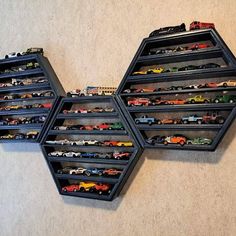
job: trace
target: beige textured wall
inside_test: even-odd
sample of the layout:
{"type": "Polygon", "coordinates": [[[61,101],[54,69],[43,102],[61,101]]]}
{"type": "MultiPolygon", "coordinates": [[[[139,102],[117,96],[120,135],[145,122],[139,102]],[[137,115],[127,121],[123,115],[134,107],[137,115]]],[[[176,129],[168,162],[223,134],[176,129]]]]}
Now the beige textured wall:
{"type": "MultiPolygon", "coordinates": [[[[215,153],[177,151],[153,151],[145,152],[121,196],[113,202],[104,202],[59,196],[38,145],[0,145],[0,236],[55,235],[89,235],[93,236],[118,235],[180,236],[184,235],[197,236],[236,236],[236,140],[235,136],[236,124],[235,122],[215,153]]],[[[236,0],[228,0],[131,0],[0,0],[0,56],[12,51],[25,49],[32,46],[44,47],[46,53],[66,90],[87,85],[118,85],[122,78],[142,39],[151,31],[162,26],[177,25],[184,21],[187,25],[194,19],[215,23],[218,30],[235,55],[236,53],[235,33],[236,29],[236,0]]]]}

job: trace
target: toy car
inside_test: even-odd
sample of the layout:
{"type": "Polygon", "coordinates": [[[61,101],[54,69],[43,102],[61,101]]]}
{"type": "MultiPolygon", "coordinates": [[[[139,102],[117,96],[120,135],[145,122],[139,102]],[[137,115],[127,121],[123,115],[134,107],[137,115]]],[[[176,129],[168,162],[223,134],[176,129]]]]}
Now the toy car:
{"type": "Polygon", "coordinates": [[[84,152],[86,153],[81,153],[80,157],[81,156],[83,158],[97,158],[98,157],[97,153],[92,153],[84,152]]]}
{"type": "Polygon", "coordinates": [[[217,84],[217,87],[235,87],[236,85],[236,81],[234,80],[230,80],[222,82],[221,82],[217,84]]]}
{"type": "Polygon", "coordinates": [[[4,135],[0,136],[0,139],[15,139],[15,135],[9,134],[4,135]]]}
{"type": "Polygon", "coordinates": [[[163,71],[166,72],[178,72],[179,69],[176,67],[173,67],[169,68],[163,71]]]}
{"type": "Polygon", "coordinates": [[[209,103],[210,101],[210,99],[208,98],[206,98],[201,95],[196,95],[196,96],[188,98],[186,100],[187,103],[209,103]]]}
{"type": "Polygon", "coordinates": [[[68,166],[66,167],[65,167],[62,169],[57,170],[57,173],[60,174],[68,174],[73,175],[84,174],[86,170],[86,168],[78,167],[72,167],[68,166]]]}
{"type": "Polygon", "coordinates": [[[72,142],[66,139],[62,140],[46,140],[46,143],[49,144],[63,145],[67,145],[71,143],[72,142]]]}
{"type": "Polygon", "coordinates": [[[38,132],[34,131],[29,131],[31,132],[27,132],[26,137],[28,139],[36,139],[38,135],[38,132]]]}
{"type": "Polygon", "coordinates": [[[86,127],[82,125],[78,125],[80,124],[76,125],[73,125],[67,126],[67,129],[70,130],[81,130],[82,127],[88,128],[89,130],[89,128],[87,125],[86,127]]]}
{"type": "Polygon", "coordinates": [[[151,93],[155,91],[155,89],[153,88],[136,88],[138,89],[134,89],[133,93],[151,93]]]}
{"type": "Polygon", "coordinates": [[[204,114],[202,118],[204,123],[210,123],[223,124],[225,120],[225,118],[223,116],[216,113],[207,113],[205,116],[204,114]]]}
{"type": "Polygon", "coordinates": [[[84,173],[86,173],[84,174],[88,176],[93,175],[97,175],[102,176],[103,174],[103,169],[95,168],[87,168],[84,173]]]}
{"type": "Polygon", "coordinates": [[[132,147],[133,145],[134,144],[130,141],[119,141],[116,146],[123,147],[132,147]]]}
{"type": "Polygon", "coordinates": [[[73,90],[67,93],[67,96],[72,97],[77,97],[86,96],[87,94],[85,90],[75,89],[77,90],[73,90]]]}
{"type": "Polygon", "coordinates": [[[64,153],[63,151],[56,151],[48,153],[48,156],[55,157],[61,157],[65,154],[64,153]]]}
{"type": "Polygon", "coordinates": [[[41,104],[41,107],[44,108],[50,109],[52,106],[52,104],[50,103],[44,103],[46,104],[41,104]]]}
{"type": "Polygon", "coordinates": [[[192,85],[188,85],[182,88],[185,90],[186,89],[198,89],[199,88],[199,84],[190,84],[192,85]]]}
{"type": "Polygon", "coordinates": [[[104,109],[100,107],[96,107],[92,109],[92,113],[100,113],[104,112],[104,109]]]}
{"type": "Polygon", "coordinates": [[[63,110],[64,115],[65,114],[74,113],[89,113],[93,112],[90,110],[84,109],[80,108],[82,109],[77,109],[65,110],[67,109],[63,110]]]}
{"type": "Polygon", "coordinates": [[[209,83],[201,84],[197,87],[199,88],[217,88],[218,87],[217,83],[213,82],[207,82],[209,83]]]}
{"type": "Polygon", "coordinates": [[[84,145],[95,145],[97,146],[101,143],[99,141],[95,140],[85,140],[84,143],[84,145]]]}
{"type": "Polygon", "coordinates": [[[1,111],[2,109],[7,111],[14,110],[22,109],[22,106],[20,105],[13,105],[9,106],[3,107],[2,106],[1,111]]]}
{"type": "Polygon", "coordinates": [[[12,58],[14,58],[22,55],[22,52],[17,52],[19,53],[13,52],[10,53],[6,55],[5,54],[5,59],[12,58]]]}
{"type": "Polygon", "coordinates": [[[126,159],[130,157],[131,153],[127,152],[114,152],[113,154],[113,158],[116,159],[120,160],[121,159],[126,159]]]}
{"type": "Polygon", "coordinates": [[[69,144],[72,145],[76,145],[81,146],[85,145],[85,140],[74,140],[72,141],[73,140],[69,141],[69,144]]]}
{"type": "Polygon", "coordinates": [[[167,100],[163,100],[159,97],[157,98],[152,100],[151,103],[151,104],[155,106],[156,105],[164,105],[168,104],[168,101],[167,100]]]}
{"type": "Polygon", "coordinates": [[[217,95],[214,100],[215,103],[235,103],[236,101],[236,95],[217,95]]]}
{"type": "Polygon", "coordinates": [[[135,123],[138,124],[147,124],[151,125],[156,123],[157,122],[156,118],[152,117],[148,117],[147,115],[144,115],[138,118],[135,118],[135,123]]]}
{"type": "Polygon", "coordinates": [[[43,48],[29,48],[26,50],[27,51],[22,53],[23,55],[36,54],[36,53],[39,54],[43,55],[44,51],[43,53],[43,48]]]}
{"type": "Polygon", "coordinates": [[[106,107],[108,108],[104,108],[104,112],[114,112],[115,111],[114,108],[106,107]]]}
{"type": "Polygon", "coordinates": [[[158,67],[160,68],[152,68],[147,70],[147,74],[158,74],[164,72],[164,68],[158,67]]]}
{"type": "Polygon", "coordinates": [[[198,137],[198,138],[191,139],[187,140],[187,144],[202,145],[210,145],[212,142],[212,140],[207,138],[198,137]]]}
{"type": "Polygon", "coordinates": [[[133,75],[146,75],[147,73],[147,71],[136,71],[131,74],[133,75]]]}
{"type": "Polygon", "coordinates": [[[84,191],[86,192],[91,191],[91,193],[94,189],[96,184],[93,182],[80,182],[79,187],[79,191],[85,192],[84,191]]]}
{"type": "MultiPolygon", "coordinates": [[[[92,130],[96,129],[96,127],[92,125],[77,125],[76,127],[80,127],[79,126],[81,127],[77,129],[84,130],[92,130]]],[[[74,129],[76,128],[71,128],[74,129]]],[[[72,126],[74,127],[76,126],[72,126]]]]}
{"type": "Polygon", "coordinates": [[[127,101],[128,106],[148,106],[151,102],[149,98],[131,98],[133,99],[128,99],[128,103],[127,101]]]}
{"type": "Polygon", "coordinates": [[[34,96],[31,94],[23,94],[19,97],[23,99],[29,98],[32,98],[34,96]]]}
{"type": "Polygon", "coordinates": [[[27,136],[23,133],[18,133],[14,135],[14,139],[25,139],[26,137],[27,136]]]}
{"type": "Polygon", "coordinates": [[[199,116],[195,114],[196,115],[193,115],[185,116],[181,118],[181,122],[185,124],[192,123],[196,123],[201,124],[203,121],[203,117],[199,116]]]}
{"type": "Polygon", "coordinates": [[[183,71],[194,70],[199,69],[199,66],[192,65],[188,65],[183,67],[182,67],[177,70],[179,71],[183,71]]]}
{"type": "Polygon", "coordinates": [[[111,125],[107,123],[103,123],[98,125],[97,124],[96,129],[101,130],[108,130],[109,129],[111,125]]]}
{"type": "Polygon", "coordinates": [[[67,130],[69,128],[66,126],[54,126],[53,129],[56,130],[67,130]]]}
{"type": "Polygon", "coordinates": [[[111,123],[109,128],[107,129],[112,130],[124,130],[123,124],[120,122],[114,122],[116,123],[111,123]]]}
{"type": "Polygon", "coordinates": [[[5,120],[5,124],[10,125],[17,125],[21,123],[20,120],[12,118],[6,118],[5,120]]]}
{"type": "Polygon", "coordinates": [[[108,159],[112,158],[112,153],[97,153],[96,157],[99,158],[103,158],[108,159]]]}
{"type": "Polygon", "coordinates": [[[155,135],[157,136],[153,136],[147,139],[146,140],[147,143],[152,145],[159,144],[163,144],[165,140],[166,137],[165,136],[155,135]]]}
{"type": "Polygon", "coordinates": [[[80,185],[74,184],[72,185],[64,186],[62,189],[63,192],[75,192],[80,191],[80,187],[81,189],[80,185]]]}
{"type": "Polygon", "coordinates": [[[64,152],[63,155],[65,157],[80,157],[81,153],[79,152],[64,152]]]}
{"type": "Polygon", "coordinates": [[[176,124],[180,123],[180,121],[176,119],[161,119],[163,120],[159,120],[158,119],[157,124],[176,124]]]}
{"type": "Polygon", "coordinates": [[[122,172],[123,171],[119,170],[111,168],[112,169],[106,169],[103,171],[103,175],[112,176],[116,176],[121,174],[122,172]]]}
{"type": "Polygon", "coordinates": [[[171,86],[169,87],[165,90],[169,90],[167,91],[172,90],[170,91],[175,90],[180,90],[184,89],[184,86],[171,86]]]}
{"type": "Polygon", "coordinates": [[[35,69],[39,67],[39,63],[35,62],[30,62],[26,64],[26,69],[35,69]]]}
{"type": "Polygon", "coordinates": [[[110,141],[104,141],[101,143],[105,146],[117,146],[118,141],[112,141],[108,140],[110,141]]]}
{"type": "Polygon", "coordinates": [[[170,100],[166,101],[166,104],[171,105],[182,105],[186,103],[186,101],[181,99],[176,99],[174,100],[170,100]]]}
{"type": "Polygon", "coordinates": [[[111,186],[108,184],[100,183],[96,183],[94,187],[95,191],[99,192],[97,193],[101,195],[102,194],[105,192],[108,193],[110,193],[111,186]]]}
{"type": "Polygon", "coordinates": [[[149,37],[153,37],[167,34],[172,34],[174,33],[186,31],[186,27],[184,23],[181,23],[183,24],[177,26],[173,26],[161,28],[150,33],[149,37]]]}
{"type": "Polygon", "coordinates": [[[214,63],[208,63],[206,64],[200,65],[198,69],[204,69],[215,68],[222,67],[218,64],[214,63]]]}
{"type": "Polygon", "coordinates": [[[191,50],[193,50],[204,49],[210,47],[210,45],[205,43],[196,43],[192,45],[188,48],[191,50]]]}
{"type": "Polygon", "coordinates": [[[164,143],[165,145],[170,144],[180,144],[182,147],[185,143],[186,145],[187,140],[188,139],[184,136],[180,134],[176,134],[172,136],[167,136],[164,141],[164,143]]]}
{"type": "Polygon", "coordinates": [[[200,29],[213,28],[214,30],[215,26],[214,23],[205,23],[197,21],[193,21],[190,25],[190,30],[200,29]]]}
{"type": "Polygon", "coordinates": [[[28,123],[42,123],[46,120],[46,116],[44,115],[40,116],[35,116],[30,118],[30,122],[28,123]]]}

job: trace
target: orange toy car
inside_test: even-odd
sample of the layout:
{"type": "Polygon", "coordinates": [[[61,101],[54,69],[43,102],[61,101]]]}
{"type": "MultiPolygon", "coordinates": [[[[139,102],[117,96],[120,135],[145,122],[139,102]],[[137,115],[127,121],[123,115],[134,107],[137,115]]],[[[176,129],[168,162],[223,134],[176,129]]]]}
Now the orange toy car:
{"type": "Polygon", "coordinates": [[[182,105],[186,103],[186,101],[181,99],[178,99],[174,100],[168,100],[167,103],[169,105],[182,105]]]}
{"type": "Polygon", "coordinates": [[[188,139],[184,136],[180,134],[176,134],[172,136],[167,136],[165,139],[164,143],[165,145],[170,144],[180,144],[182,147],[185,143],[186,145],[187,140],[188,139]]]}
{"type": "Polygon", "coordinates": [[[205,23],[197,21],[193,21],[190,25],[190,30],[201,29],[211,28],[215,28],[215,27],[214,23],[205,23]]]}

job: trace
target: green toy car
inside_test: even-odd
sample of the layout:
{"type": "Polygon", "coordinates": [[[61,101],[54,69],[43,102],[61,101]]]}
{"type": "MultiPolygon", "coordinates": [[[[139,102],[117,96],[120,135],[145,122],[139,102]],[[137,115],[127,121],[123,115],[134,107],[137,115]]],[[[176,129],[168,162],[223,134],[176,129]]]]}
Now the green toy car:
{"type": "Polygon", "coordinates": [[[200,145],[210,145],[212,142],[212,140],[207,138],[200,137],[196,138],[187,140],[187,144],[200,145]]]}
{"type": "Polygon", "coordinates": [[[209,103],[210,101],[210,99],[208,98],[206,98],[201,95],[196,95],[196,96],[188,98],[186,100],[187,103],[209,103]]]}
{"type": "Polygon", "coordinates": [[[109,130],[110,129],[111,130],[123,130],[124,128],[121,122],[117,122],[110,124],[109,130]]]}
{"type": "Polygon", "coordinates": [[[215,103],[235,103],[236,101],[236,95],[217,95],[214,100],[215,103]]]}

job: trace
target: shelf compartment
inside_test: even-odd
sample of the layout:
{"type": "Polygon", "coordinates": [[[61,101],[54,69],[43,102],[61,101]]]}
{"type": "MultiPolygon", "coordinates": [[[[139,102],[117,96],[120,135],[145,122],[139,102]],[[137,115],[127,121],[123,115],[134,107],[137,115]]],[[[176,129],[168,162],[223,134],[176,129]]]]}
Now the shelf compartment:
{"type": "Polygon", "coordinates": [[[124,130],[90,130],[92,131],[88,130],[52,130],[50,131],[49,131],[48,135],[59,135],[63,134],[68,135],[100,135],[127,135],[127,132],[124,130]]]}

